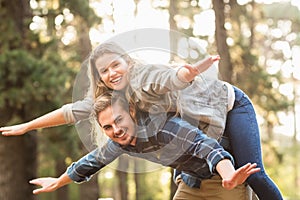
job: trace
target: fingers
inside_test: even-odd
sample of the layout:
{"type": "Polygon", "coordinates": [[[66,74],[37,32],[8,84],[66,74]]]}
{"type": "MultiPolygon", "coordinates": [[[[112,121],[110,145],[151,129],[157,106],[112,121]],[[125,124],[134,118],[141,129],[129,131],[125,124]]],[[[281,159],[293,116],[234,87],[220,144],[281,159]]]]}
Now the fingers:
{"type": "MultiPolygon", "coordinates": [[[[40,186],[42,186],[42,180],[40,179],[32,179],[34,180],[30,180],[29,183],[32,184],[40,186]]],[[[38,194],[44,192],[44,188],[42,188],[44,187],[33,190],[33,194],[38,194]]]]}
{"type": "Polygon", "coordinates": [[[255,173],[261,170],[259,169],[261,168],[257,168],[257,164],[255,163],[252,164],[248,163],[249,164],[247,168],[246,169],[247,172],[251,174],[255,173]]]}
{"type": "Polygon", "coordinates": [[[3,136],[4,135],[7,134],[10,129],[8,128],[10,127],[1,127],[0,129],[0,133],[1,131],[3,136]]]}
{"type": "Polygon", "coordinates": [[[34,179],[28,182],[31,184],[32,184],[42,187],[37,189],[36,189],[32,192],[35,194],[37,194],[47,192],[51,192],[56,190],[57,188],[57,178],[46,177],[44,178],[40,178],[34,179]]]}
{"type": "Polygon", "coordinates": [[[2,135],[5,136],[12,136],[11,132],[10,131],[0,131],[1,132],[2,132],[2,135]]]}
{"type": "Polygon", "coordinates": [[[213,62],[217,61],[221,59],[219,55],[214,55],[216,56],[211,56],[211,58],[213,62]]]}
{"type": "Polygon", "coordinates": [[[22,125],[18,125],[12,126],[2,127],[0,128],[0,132],[2,132],[2,135],[7,136],[12,136],[21,135],[25,133],[26,132],[26,128],[25,125],[21,124],[22,125]]]}
{"type": "Polygon", "coordinates": [[[39,179],[32,179],[34,180],[30,180],[29,183],[32,184],[41,186],[42,185],[42,181],[39,179]]]}
{"type": "Polygon", "coordinates": [[[41,188],[33,190],[33,194],[39,194],[45,192],[43,188],[41,188]]]}
{"type": "Polygon", "coordinates": [[[231,178],[225,180],[225,178],[222,182],[222,186],[226,189],[230,190],[237,186],[238,185],[243,183],[250,175],[259,171],[260,171],[260,168],[257,168],[257,164],[256,163],[250,164],[252,163],[248,163],[238,169],[236,171],[231,178]]]}
{"type": "Polygon", "coordinates": [[[245,174],[250,175],[256,173],[260,171],[260,168],[257,168],[257,164],[256,163],[250,164],[252,163],[248,163],[246,164],[237,170],[238,172],[243,173],[247,173],[245,174]]]}
{"type": "Polygon", "coordinates": [[[194,71],[195,70],[193,66],[189,64],[185,64],[184,67],[185,68],[189,70],[190,71],[194,71]]]}

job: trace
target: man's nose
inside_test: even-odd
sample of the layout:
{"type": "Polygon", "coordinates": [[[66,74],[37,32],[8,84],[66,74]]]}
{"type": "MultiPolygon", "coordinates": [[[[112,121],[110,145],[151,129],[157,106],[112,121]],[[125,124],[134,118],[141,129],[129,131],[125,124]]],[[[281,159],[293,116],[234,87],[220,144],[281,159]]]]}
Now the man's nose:
{"type": "Polygon", "coordinates": [[[113,131],[115,133],[116,133],[121,129],[115,124],[112,125],[113,131]]]}

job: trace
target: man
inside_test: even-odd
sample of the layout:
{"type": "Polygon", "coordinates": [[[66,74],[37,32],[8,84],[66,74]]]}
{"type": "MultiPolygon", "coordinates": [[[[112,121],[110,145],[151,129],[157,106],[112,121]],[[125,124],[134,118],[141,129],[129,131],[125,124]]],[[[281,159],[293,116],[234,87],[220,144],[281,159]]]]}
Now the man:
{"type": "Polygon", "coordinates": [[[255,164],[248,164],[236,170],[234,169],[232,156],[222,148],[216,140],[209,138],[197,128],[179,118],[169,114],[165,123],[154,135],[153,131],[157,129],[155,121],[162,119],[158,116],[150,119],[148,113],[138,111],[132,106],[128,106],[128,102],[120,94],[105,93],[97,98],[94,107],[94,116],[97,120],[102,130],[109,138],[106,143],[82,158],[77,162],[73,163],[63,175],[58,178],[38,178],[30,182],[43,187],[33,191],[36,194],[43,192],[51,192],[73,181],[80,182],[84,181],[122,154],[126,154],[137,157],[143,158],[160,164],[178,169],[184,173],[204,180],[200,188],[191,188],[180,185],[174,199],[191,199],[191,194],[185,195],[185,191],[191,189],[194,196],[198,199],[247,199],[245,192],[245,186],[241,185],[250,175],[259,171],[255,164]],[[213,188],[204,190],[206,180],[210,180],[218,184],[213,184],[213,188]],[[218,178],[217,173],[222,177],[222,181],[218,178]]]}

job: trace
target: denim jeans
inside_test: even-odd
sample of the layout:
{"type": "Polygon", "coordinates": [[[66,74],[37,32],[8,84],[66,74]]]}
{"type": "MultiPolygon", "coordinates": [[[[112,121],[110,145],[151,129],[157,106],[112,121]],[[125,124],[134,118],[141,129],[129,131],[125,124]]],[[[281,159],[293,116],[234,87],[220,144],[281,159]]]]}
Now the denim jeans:
{"type": "Polygon", "coordinates": [[[238,88],[234,87],[235,95],[235,100],[233,109],[228,113],[227,117],[226,126],[224,135],[228,135],[231,146],[232,153],[234,157],[236,163],[236,167],[240,167],[245,164],[250,162],[253,163],[257,163],[258,167],[260,167],[261,171],[250,176],[247,180],[247,182],[258,196],[260,200],[283,200],[282,196],[278,188],[275,184],[266,173],[263,166],[260,139],[260,135],[255,112],[252,104],[250,100],[246,94],[238,88]]]}

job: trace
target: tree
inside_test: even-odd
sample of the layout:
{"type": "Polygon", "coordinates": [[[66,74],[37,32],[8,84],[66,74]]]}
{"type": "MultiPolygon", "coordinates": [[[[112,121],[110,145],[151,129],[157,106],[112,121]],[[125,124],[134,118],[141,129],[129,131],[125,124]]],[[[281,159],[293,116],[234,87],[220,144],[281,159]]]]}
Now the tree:
{"type": "MultiPolygon", "coordinates": [[[[86,56],[91,48],[90,42],[86,43],[88,32],[87,28],[96,18],[90,10],[87,3],[77,1],[73,1],[74,4],[69,5],[70,1],[47,1],[47,4],[43,6],[34,1],[37,5],[34,11],[34,16],[45,19],[47,29],[28,29],[28,27],[34,28],[32,9],[27,1],[18,2],[5,0],[1,2],[1,9],[0,14],[2,19],[7,22],[0,25],[0,28],[4,34],[1,35],[0,51],[1,52],[0,61],[2,68],[0,72],[1,81],[0,86],[0,90],[2,95],[0,100],[1,122],[1,126],[27,121],[52,110],[56,109],[64,103],[71,101],[71,87],[74,74],[74,63],[80,63],[82,58],[86,56]],[[82,26],[81,32],[85,34],[80,36],[80,44],[77,51],[81,53],[81,57],[74,56],[76,51],[72,52],[73,50],[61,43],[56,33],[57,26],[54,22],[57,16],[62,14],[66,6],[70,6],[76,14],[86,17],[84,21],[78,21],[82,26]]],[[[19,137],[5,138],[1,136],[0,140],[1,160],[2,162],[1,169],[8,172],[1,175],[1,199],[33,199],[32,191],[34,187],[27,183],[31,179],[36,177],[36,134],[27,134],[19,137]],[[12,149],[11,154],[7,154],[7,149],[12,149]]],[[[64,156],[59,158],[56,163],[57,172],[64,170],[66,166],[64,160],[64,156]]],[[[69,135],[61,132],[68,132],[65,128],[49,137],[55,138],[55,143],[59,143],[59,137],[54,137],[62,134],[69,135]]],[[[68,196],[64,189],[57,192],[59,199],[66,199],[68,196]]],[[[91,198],[94,199],[98,197],[98,193],[91,198]]],[[[61,138],[61,141],[66,140],[66,138],[61,138]]],[[[34,26],[40,28],[43,26],[34,26]]],[[[88,199],[86,195],[84,199],[88,199]]]]}
{"type": "Polygon", "coordinates": [[[230,53],[228,50],[229,48],[226,41],[227,37],[227,33],[225,29],[225,15],[226,17],[225,8],[225,4],[223,0],[219,1],[220,0],[213,0],[212,3],[213,3],[213,7],[215,14],[215,21],[216,29],[215,33],[216,43],[217,49],[220,56],[222,58],[219,64],[219,68],[222,79],[223,80],[227,82],[232,83],[232,78],[233,70],[230,53]]]}
{"type": "MultiPolygon", "coordinates": [[[[25,39],[26,33],[26,19],[31,15],[28,2],[22,2],[22,6],[19,6],[17,2],[7,1],[0,1],[2,9],[0,13],[1,19],[7,22],[7,23],[0,25],[1,29],[8,31],[8,34],[2,35],[1,38],[0,48],[1,56],[0,60],[2,68],[0,76],[2,80],[11,79],[8,81],[1,81],[0,88],[2,96],[0,101],[1,125],[3,125],[13,119],[16,115],[25,120],[27,116],[26,110],[23,106],[22,103],[16,104],[10,101],[10,98],[6,98],[5,90],[9,90],[11,87],[11,82],[15,82],[15,86],[21,86],[16,82],[22,82],[16,77],[13,76],[16,74],[7,74],[6,72],[10,70],[15,71],[11,69],[15,64],[24,65],[20,63],[19,56],[25,55],[25,51],[15,51],[16,48],[24,45],[28,47],[28,43],[25,39]]],[[[34,199],[31,191],[33,187],[28,185],[28,181],[35,176],[36,162],[35,156],[36,148],[36,139],[34,135],[29,134],[23,137],[13,138],[8,138],[0,137],[0,153],[1,169],[3,172],[0,179],[0,183],[2,186],[0,189],[0,198],[4,200],[7,199],[29,199],[27,200],[34,199]]],[[[14,100],[23,96],[19,93],[17,93],[16,87],[15,87],[13,92],[10,94],[14,96],[14,100]]],[[[21,75],[27,75],[24,71],[21,75]]]]}

